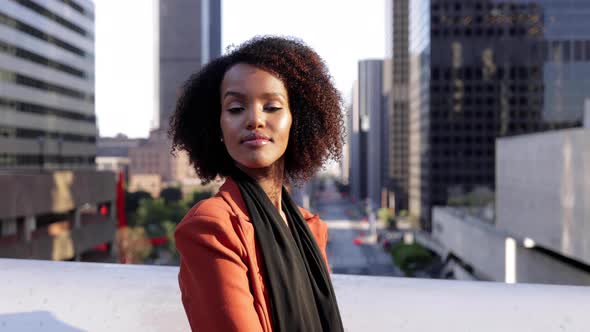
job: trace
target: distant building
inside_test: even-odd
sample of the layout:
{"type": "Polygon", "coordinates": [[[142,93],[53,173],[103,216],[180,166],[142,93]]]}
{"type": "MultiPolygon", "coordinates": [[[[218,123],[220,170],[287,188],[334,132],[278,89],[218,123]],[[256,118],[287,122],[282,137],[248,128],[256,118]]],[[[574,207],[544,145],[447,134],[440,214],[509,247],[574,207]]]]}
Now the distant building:
{"type": "Polygon", "coordinates": [[[134,191],[139,190],[143,190],[152,193],[154,197],[159,197],[159,192],[162,188],[170,185],[187,186],[193,186],[201,183],[197,177],[195,170],[189,163],[188,157],[185,152],[179,152],[174,157],[171,153],[171,142],[166,133],[159,130],[153,130],[148,139],[141,142],[137,146],[129,148],[129,176],[130,190],[134,191]]]}
{"type": "Polygon", "coordinates": [[[199,71],[204,64],[221,55],[221,1],[211,0],[158,0],[157,15],[158,19],[159,53],[157,67],[159,104],[154,118],[152,130],[148,139],[129,149],[129,182],[133,190],[147,190],[157,197],[160,189],[170,185],[179,185],[183,188],[200,184],[195,171],[189,163],[188,156],[184,152],[171,156],[171,142],[167,135],[169,128],[169,122],[184,83],[191,75],[199,71]]]}
{"type": "Polygon", "coordinates": [[[389,123],[387,109],[383,107],[383,60],[363,60],[358,63],[358,84],[353,94],[352,121],[352,127],[350,147],[351,151],[350,162],[350,177],[351,193],[354,198],[361,200],[370,199],[373,209],[383,205],[383,192],[387,192],[386,184],[387,168],[388,127],[389,123]]]}
{"type": "Polygon", "coordinates": [[[114,239],[115,229],[115,178],[111,172],[104,172],[77,170],[57,170],[34,174],[30,171],[10,172],[0,172],[0,185],[3,189],[0,198],[0,257],[5,258],[45,259],[54,260],[98,260],[94,252],[96,247],[105,243],[105,251],[100,260],[110,261],[109,247],[114,239]]]}
{"type": "Polygon", "coordinates": [[[408,16],[409,0],[388,0],[386,16],[387,28],[387,52],[392,64],[383,69],[389,74],[383,78],[388,87],[385,91],[389,96],[386,106],[389,112],[389,127],[387,131],[389,140],[387,180],[389,190],[393,195],[394,203],[388,205],[398,210],[408,210],[409,174],[409,113],[408,102],[409,66],[408,44],[409,34],[408,16]]]}
{"type": "Polygon", "coordinates": [[[99,137],[97,143],[97,151],[96,164],[98,170],[104,170],[116,172],[123,171],[125,176],[125,180],[128,181],[129,167],[130,163],[129,152],[130,149],[138,146],[143,143],[147,139],[131,139],[122,134],[120,134],[114,137],[99,137]]]}
{"type": "Polygon", "coordinates": [[[0,257],[64,260],[110,260],[109,247],[115,233],[115,175],[110,172],[97,172],[95,163],[97,130],[94,106],[94,49],[95,45],[94,6],[93,1],[83,0],[7,1],[0,6],[0,188],[0,257]],[[101,259],[96,254],[96,247],[104,244],[101,259]]]}
{"type": "Polygon", "coordinates": [[[94,33],[94,4],[87,0],[63,1],[49,0],[40,2],[34,1],[3,1],[0,10],[0,169],[77,168],[94,168],[95,164],[97,131],[94,107],[94,33]]]}
{"type": "Polygon", "coordinates": [[[173,111],[183,83],[204,64],[221,55],[221,0],[159,0],[158,14],[159,20],[159,61],[158,65],[159,85],[159,110],[155,119],[154,128],[168,129],[169,119],[173,111]]]}
{"type": "Polygon", "coordinates": [[[347,137],[348,141],[348,148],[350,152],[349,163],[349,182],[351,198],[358,200],[363,199],[366,195],[366,174],[365,165],[362,161],[367,159],[361,153],[366,153],[366,149],[361,149],[361,146],[366,145],[366,134],[362,133],[360,129],[359,91],[359,83],[357,79],[354,83],[352,93],[352,104],[349,110],[348,123],[349,132],[347,137]]]}
{"type": "Polygon", "coordinates": [[[474,214],[471,207],[434,207],[433,212],[432,238],[442,245],[445,257],[449,258],[449,269],[458,279],[474,279],[511,282],[590,285],[590,239],[587,234],[590,223],[590,162],[590,128],[577,128],[502,138],[497,141],[496,155],[497,159],[495,205],[495,217],[491,206],[489,213],[474,214]]]}
{"type": "Polygon", "coordinates": [[[409,136],[410,142],[409,169],[410,211],[421,217],[424,230],[430,230],[431,206],[446,205],[453,195],[470,192],[475,188],[484,186],[494,191],[496,179],[494,174],[496,138],[557,129],[581,126],[584,101],[590,94],[590,31],[586,24],[590,19],[590,1],[535,0],[517,1],[478,0],[474,1],[417,0],[409,2],[409,83],[409,136]]]}
{"type": "Polygon", "coordinates": [[[138,173],[132,175],[128,183],[128,192],[136,192],[141,191],[148,192],[153,198],[158,198],[163,187],[162,176],[158,174],[154,173],[138,173]]]}
{"type": "Polygon", "coordinates": [[[350,180],[350,168],[351,162],[350,157],[351,153],[350,149],[351,139],[351,132],[352,128],[351,124],[352,112],[352,105],[350,104],[345,107],[345,120],[344,124],[345,128],[346,136],[342,151],[342,158],[340,162],[340,180],[343,184],[348,185],[350,180]]]}

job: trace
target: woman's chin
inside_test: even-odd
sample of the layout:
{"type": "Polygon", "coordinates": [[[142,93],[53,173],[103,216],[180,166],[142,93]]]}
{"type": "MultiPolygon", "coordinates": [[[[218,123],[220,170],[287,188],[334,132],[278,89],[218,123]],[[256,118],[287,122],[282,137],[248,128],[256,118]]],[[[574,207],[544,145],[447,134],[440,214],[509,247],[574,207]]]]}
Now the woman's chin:
{"type": "Polygon", "coordinates": [[[272,162],[267,161],[263,160],[250,160],[242,162],[238,161],[239,166],[241,166],[241,168],[250,169],[262,169],[271,167],[274,163],[272,162]]]}

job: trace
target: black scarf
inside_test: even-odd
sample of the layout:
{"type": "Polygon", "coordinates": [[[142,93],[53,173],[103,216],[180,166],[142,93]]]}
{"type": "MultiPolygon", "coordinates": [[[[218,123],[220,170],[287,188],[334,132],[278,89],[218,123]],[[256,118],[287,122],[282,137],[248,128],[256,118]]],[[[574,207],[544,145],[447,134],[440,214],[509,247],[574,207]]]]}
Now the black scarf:
{"type": "Polygon", "coordinates": [[[238,169],[233,177],[239,187],[254,227],[256,239],[261,249],[266,277],[266,286],[269,296],[274,332],[299,331],[311,332],[322,331],[343,331],[342,323],[330,277],[321,252],[297,206],[283,186],[282,193],[282,206],[289,225],[288,227],[275,207],[257,182],[238,169]]]}

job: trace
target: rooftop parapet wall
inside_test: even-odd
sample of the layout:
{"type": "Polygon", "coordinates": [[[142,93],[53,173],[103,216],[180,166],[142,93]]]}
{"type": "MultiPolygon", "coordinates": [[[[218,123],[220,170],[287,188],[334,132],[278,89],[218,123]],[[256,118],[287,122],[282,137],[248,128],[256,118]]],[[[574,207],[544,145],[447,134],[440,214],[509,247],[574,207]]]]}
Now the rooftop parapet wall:
{"type": "MultiPolygon", "coordinates": [[[[443,331],[587,331],[590,321],[587,310],[590,306],[590,287],[531,285],[508,285],[500,283],[447,281],[415,279],[332,275],[333,282],[346,331],[401,331],[406,332],[443,331]]],[[[1,281],[0,288],[0,326],[8,331],[50,332],[59,331],[190,331],[181,302],[177,282],[178,268],[171,267],[15,260],[0,260],[1,281]]]]}

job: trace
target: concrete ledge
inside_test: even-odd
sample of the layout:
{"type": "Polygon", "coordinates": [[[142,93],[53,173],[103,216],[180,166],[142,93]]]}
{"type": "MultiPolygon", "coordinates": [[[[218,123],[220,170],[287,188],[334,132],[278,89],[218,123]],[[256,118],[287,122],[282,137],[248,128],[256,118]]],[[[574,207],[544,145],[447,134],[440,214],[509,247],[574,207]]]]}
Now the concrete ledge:
{"type": "MultiPolygon", "coordinates": [[[[590,321],[587,310],[590,306],[590,288],[567,286],[521,285],[507,285],[502,283],[449,281],[332,275],[345,327],[347,331],[467,331],[587,331],[590,321]]],[[[38,331],[190,331],[180,300],[180,294],[177,284],[178,267],[141,266],[0,259],[1,282],[0,287],[0,330],[33,332],[38,331]]]]}

